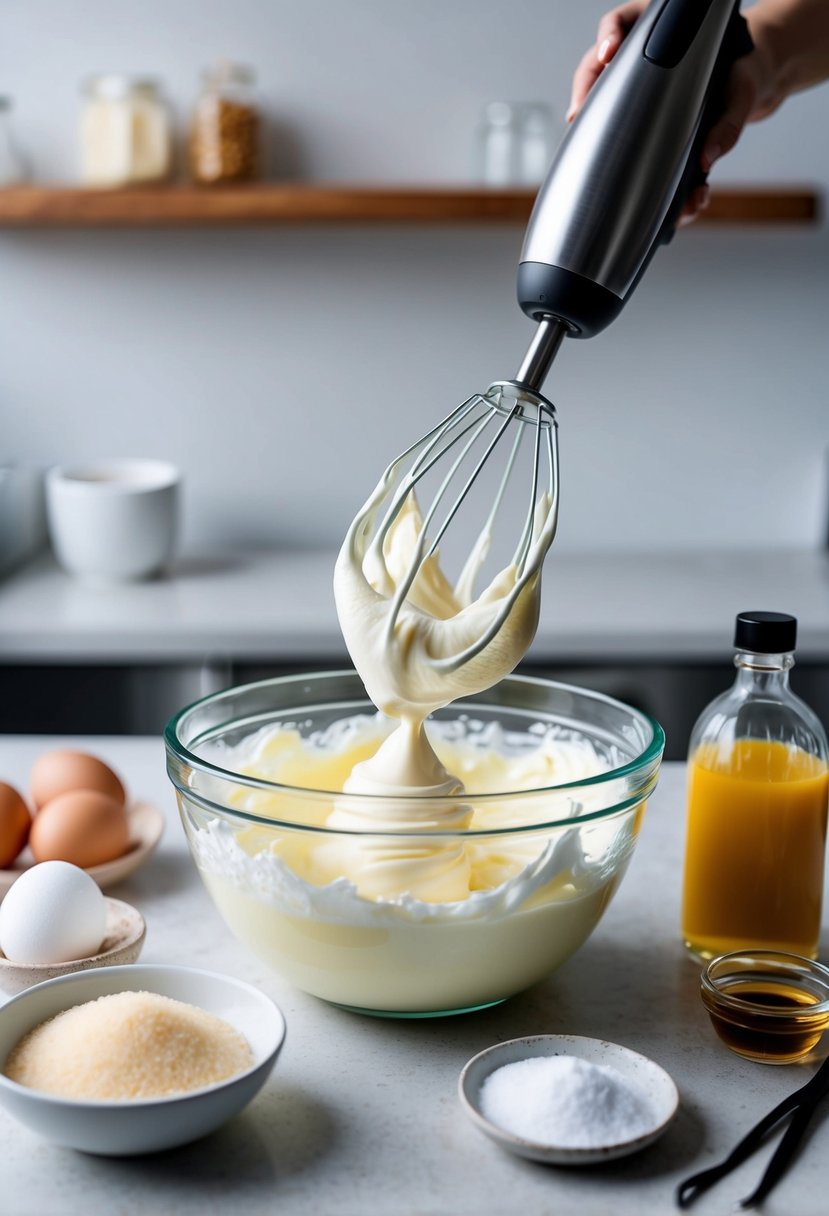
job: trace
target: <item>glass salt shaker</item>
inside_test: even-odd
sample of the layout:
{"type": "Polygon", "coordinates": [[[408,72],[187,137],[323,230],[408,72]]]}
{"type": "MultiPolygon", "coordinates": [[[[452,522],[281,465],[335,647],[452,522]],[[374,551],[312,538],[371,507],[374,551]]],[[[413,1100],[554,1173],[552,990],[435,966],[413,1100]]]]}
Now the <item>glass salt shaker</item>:
{"type": "Polygon", "coordinates": [[[540,102],[524,103],[519,107],[517,173],[517,182],[523,185],[540,186],[549,168],[553,152],[553,116],[551,108],[547,104],[540,102]]]}
{"type": "Polygon", "coordinates": [[[485,106],[478,134],[478,176],[486,185],[503,186],[516,184],[519,146],[519,114],[517,106],[501,101],[492,101],[485,106]]]}
{"type": "Polygon", "coordinates": [[[259,107],[255,98],[253,70],[241,65],[223,61],[204,72],[201,93],[197,101],[190,134],[190,169],[192,178],[199,184],[222,184],[251,181],[259,177],[261,172],[261,123],[259,107]]]}

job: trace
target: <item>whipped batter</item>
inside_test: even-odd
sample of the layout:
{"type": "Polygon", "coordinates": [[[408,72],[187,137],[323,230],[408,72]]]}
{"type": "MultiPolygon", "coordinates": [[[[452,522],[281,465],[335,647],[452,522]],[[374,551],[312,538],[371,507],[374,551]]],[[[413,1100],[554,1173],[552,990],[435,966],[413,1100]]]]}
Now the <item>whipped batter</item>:
{"type": "Polygon", "coordinates": [[[460,896],[438,902],[434,897],[443,878],[429,851],[446,847],[424,830],[387,840],[388,856],[372,855],[365,840],[355,854],[347,836],[282,829],[281,823],[302,821],[309,828],[327,826],[344,801],[362,803],[363,796],[318,795],[304,803],[279,785],[338,790],[345,784],[357,758],[371,757],[394,732],[393,721],[361,714],[308,737],[284,726],[267,727],[233,748],[218,749],[210,757],[224,768],[262,778],[275,786],[262,791],[240,786],[233,802],[237,809],[282,822],[238,827],[217,818],[190,837],[202,877],[230,928],[271,966],[307,992],[341,1004],[387,1011],[435,1011],[478,1007],[502,999],[540,980],[581,946],[599,920],[624,871],[638,831],[639,817],[568,826],[567,819],[603,805],[603,791],[592,808],[583,785],[578,794],[549,787],[578,781],[605,766],[590,743],[575,732],[553,724],[532,735],[470,720],[431,722],[432,741],[441,766],[464,775],[471,814],[464,844],[465,880],[460,896]],[[496,832],[519,822],[530,826],[527,832],[502,838],[496,832]],[[552,817],[564,822],[554,831],[545,826],[552,817]],[[388,890],[378,896],[379,873],[388,890]]]}
{"type": "MultiPolygon", "coordinates": [[[[440,569],[438,553],[426,557],[395,619],[393,613],[396,593],[417,553],[422,520],[414,492],[408,494],[381,547],[370,539],[377,516],[393,489],[384,478],[352,523],[335,564],[334,591],[339,621],[349,653],[373,703],[386,715],[400,721],[399,735],[387,741],[369,764],[354,772],[349,791],[363,793],[399,793],[404,786],[423,793],[456,793],[452,779],[440,768],[422,726],[429,714],[453,701],[487,689],[511,672],[523,657],[534,636],[540,611],[541,566],[555,531],[555,516],[547,495],[538,500],[529,555],[521,573],[514,564],[502,570],[476,599],[471,598],[475,569],[467,569],[458,586],[453,589],[440,569]],[[465,655],[503,616],[503,622],[487,646],[472,658],[465,655]]],[[[486,547],[478,541],[473,552],[483,553],[486,547]]]]}
{"type": "MultiPolygon", "coordinates": [[[[393,479],[384,477],[349,528],[335,567],[334,592],[340,624],[352,660],[375,706],[399,724],[369,759],[357,763],[342,787],[348,795],[370,795],[364,801],[352,800],[335,808],[326,826],[336,830],[462,832],[470,827],[471,809],[463,802],[464,783],[441,763],[423,726],[427,716],[455,700],[488,689],[514,669],[534,638],[540,607],[541,566],[556,529],[550,499],[543,495],[536,510],[529,554],[521,571],[513,564],[500,571],[477,598],[472,599],[477,557],[486,554],[487,537],[480,537],[458,585],[453,587],[441,571],[437,553],[425,558],[403,602],[398,604],[400,586],[421,549],[423,522],[413,490],[407,495],[382,544],[371,540],[378,514],[392,494],[393,479]],[[491,632],[491,640],[478,653],[468,654],[491,632]]],[[[467,898],[474,884],[470,850],[463,842],[419,844],[410,837],[401,844],[355,839],[339,846],[345,871],[360,870],[364,894],[387,899],[407,891],[437,903],[467,898]]],[[[511,788],[507,771],[504,788],[511,788]]]]}

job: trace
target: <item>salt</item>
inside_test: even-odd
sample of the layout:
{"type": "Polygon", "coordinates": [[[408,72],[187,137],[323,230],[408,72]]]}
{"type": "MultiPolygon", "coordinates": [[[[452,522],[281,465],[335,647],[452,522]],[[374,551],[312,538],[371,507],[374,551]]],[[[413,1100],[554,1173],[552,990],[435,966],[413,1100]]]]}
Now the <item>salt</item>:
{"type": "Polygon", "coordinates": [[[500,1067],[486,1078],[480,1090],[480,1107],[484,1116],[503,1130],[534,1143],[578,1149],[596,1148],[636,1139],[652,1130],[656,1121],[650,1102],[641,1087],[611,1066],[600,1065],[572,1056],[558,1055],[549,1057],[533,1057],[500,1067]]]}

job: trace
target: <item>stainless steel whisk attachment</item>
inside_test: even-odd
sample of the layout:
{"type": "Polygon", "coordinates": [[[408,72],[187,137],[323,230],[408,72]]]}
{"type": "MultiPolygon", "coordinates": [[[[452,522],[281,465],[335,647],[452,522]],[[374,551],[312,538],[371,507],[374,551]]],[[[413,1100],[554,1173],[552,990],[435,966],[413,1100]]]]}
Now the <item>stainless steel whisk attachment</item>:
{"type": "Polygon", "coordinates": [[[411,496],[431,473],[438,479],[430,504],[420,518],[407,567],[395,578],[387,624],[389,634],[395,630],[403,604],[408,600],[421,605],[439,619],[473,604],[475,583],[490,550],[494,526],[523,449],[531,442],[527,505],[508,569],[514,570],[513,579],[488,627],[462,652],[433,661],[436,669],[452,670],[476,656],[493,640],[526,584],[537,575],[541,561],[556,532],[559,498],[559,456],[555,407],[537,391],[568,328],[561,323],[542,321],[516,380],[495,381],[484,393],[473,394],[389,465],[381,483],[387,487],[397,484],[367,552],[368,566],[383,567],[388,538],[411,496]],[[449,526],[500,445],[507,444],[507,457],[491,506],[453,588],[437,570],[428,571],[427,562],[435,556],[449,526]]]}

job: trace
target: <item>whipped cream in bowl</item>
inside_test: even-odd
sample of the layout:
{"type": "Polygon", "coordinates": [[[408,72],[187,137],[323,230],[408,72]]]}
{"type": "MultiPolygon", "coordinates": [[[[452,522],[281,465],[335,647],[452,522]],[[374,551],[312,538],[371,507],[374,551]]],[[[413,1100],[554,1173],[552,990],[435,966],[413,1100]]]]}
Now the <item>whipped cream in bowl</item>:
{"type": "Polygon", "coordinates": [[[650,717],[604,695],[542,679],[510,675],[419,718],[379,713],[355,671],[341,671],[269,680],[216,693],[176,714],[165,731],[168,766],[190,849],[202,879],[231,931],[279,973],[307,992],[352,1009],[403,1017],[455,1013],[493,1005],[543,979],[584,943],[602,916],[628,865],[657,776],[665,738],[650,717]]]}

